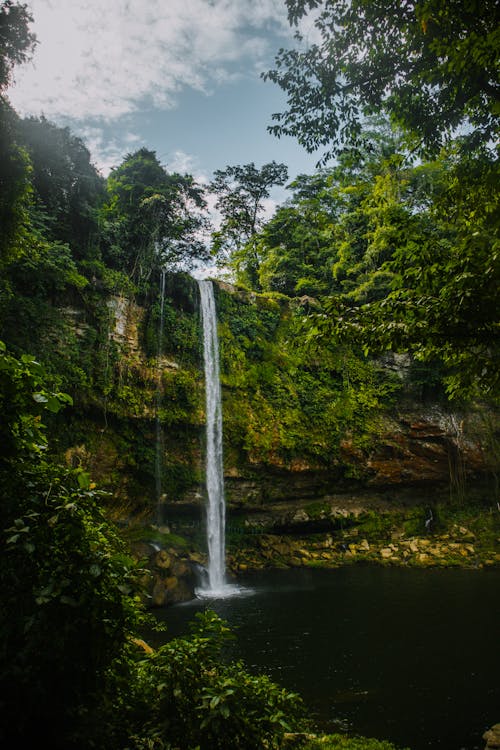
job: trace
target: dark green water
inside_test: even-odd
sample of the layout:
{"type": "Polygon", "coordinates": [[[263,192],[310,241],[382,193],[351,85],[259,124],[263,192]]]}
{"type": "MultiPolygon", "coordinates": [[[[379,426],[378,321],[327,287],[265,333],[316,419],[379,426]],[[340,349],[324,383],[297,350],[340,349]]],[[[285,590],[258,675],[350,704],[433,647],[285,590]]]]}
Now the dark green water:
{"type": "Polygon", "coordinates": [[[342,730],[388,740],[415,750],[483,750],[482,733],[500,719],[500,571],[424,570],[366,567],[352,567],[338,570],[303,570],[265,571],[238,580],[249,592],[229,599],[206,601],[200,600],[162,610],[160,617],[169,625],[167,637],[185,633],[196,612],[209,607],[230,623],[237,635],[236,656],[243,658],[250,670],[265,672],[282,685],[301,694],[321,729],[328,731],[342,730]]]}

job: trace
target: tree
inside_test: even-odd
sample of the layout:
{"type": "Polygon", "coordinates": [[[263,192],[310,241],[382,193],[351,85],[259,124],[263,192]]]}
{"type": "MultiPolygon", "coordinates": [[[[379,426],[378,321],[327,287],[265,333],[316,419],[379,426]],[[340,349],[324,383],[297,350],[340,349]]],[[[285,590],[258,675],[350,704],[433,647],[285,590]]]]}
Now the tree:
{"type": "Polygon", "coordinates": [[[274,215],[265,225],[256,239],[260,261],[259,278],[261,288],[265,291],[279,292],[293,297],[304,295],[316,296],[330,292],[333,279],[331,270],[335,255],[332,245],[332,233],[338,214],[338,203],[333,186],[332,172],[326,170],[311,176],[301,175],[288,186],[293,195],[277,209],[274,215]]]}
{"type": "Polygon", "coordinates": [[[259,264],[258,249],[253,240],[261,227],[266,200],[270,197],[272,187],[285,184],[288,176],[287,167],[274,161],[263,165],[261,169],[256,168],[253,162],[245,165],[228,166],[223,170],[216,170],[208,190],[217,196],[215,207],[221,212],[222,220],[219,229],[213,233],[213,253],[223,260],[229,262],[237,272],[253,286],[259,286],[257,272],[259,264]]]}
{"type": "MultiPolygon", "coordinates": [[[[442,164],[436,171],[429,163],[411,175],[416,205],[404,207],[385,190],[363,202],[363,215],[369,207],[371,216],[365,237],[375,252],[380,274],[392,273],[391,292],[382,277],[382,288],[366,297],[351,289],[349,299],[325,301],[324,313],[316,329],[319,336],[351,337],[371,352],[387,349],[410,351],[424,361],[442,360],[448,368],[447,381],[449,397],[496,396],[499,384],[498,295],[500,276],[498,245],[498,163],[495,153],[499,108],[498,57],[499,33],[497,4],[492,0],[463,2],[439,0],[377,3],[358,0],[287,0],[290,22],[296,24],[311,9],[319,10],[315,23],[321,40],[306,50],[280,51],[269,77],[288,93],[288,111],[276,115],[272,133],[294,135],[311,151],[322,146],[330,147],[323,159],[363,145],[365,118],[378,109],[388,114],[393,124],[401,125],[407,148],[420,155],[433,154],[442,164]]],[[[348,237],[334,272],[341,283],[349,282],[342,265],[350,269],[358,251],[364,259],[357,271],[369,271],[366,252],[348,237]]],[[[397,186],[389,175],[385,187],[397,186]]],[[[367,284],[375,278],[368,272],[367,284]]]]}
{"type": "Polygon", "coordinates": [[[378,3],[365,0],[286,0],[290,23],[295,26],[311,10],[318,11],[314,22],[320,40],[306,48],[278,51],[275,68],[263,75],[279,85],[288,95],[288,111],[273,115],[276,124],[269,128],[276,136],[293,135],[311,152],[322,146],[329,146],[325,159],[362,139],[364,117],[384,109],[393,122],[403,127],[411,142],[421,144],[433,154],[458,131],[465,133],[464,140],[469,146],[490,143],[498,134],[499,93],[498,72],[498,51],[500,47],[500,27],[498,23],[498,6],[495,0],[409,0],[405,2],[394,0],[378,3]]]}
{"type": "Polygon", "coordinates": [[[13,68],[17,65],[25,62],[30,58],[36,43],[36,37],[29,29],[29,25],[33,20],[26,4],[18,4],[8,0],[4,0],[0,6],[0,94],[11,82],[13,68]]]}
{"type": "Polygon", "coordinates": [[[112,267],[125,271],[137,282],[142,283],[148,280],[153,269],[180,263],[188,266],[199,260],[208,260],[208,252],[201,236],[207,222],[203,212],[205,203],[201,189],[190,176],[167,172],[158,161],[156,153],[143,148],[132,154],[128,154],[120,166],[112,170],[106,182],[107,198],[101,212],[105,242],[103,250],[104,258],[112,267]]]}
{"type": "Polygon", "coordinates": [[[259,232],[255,240],[260,258],[259,279],[263,290],[280,292],[293,296],[307,295],[346,294],[353,300],[365,301],[386,296],[394,274],[382,267],[392,256],[399,242],[409,215],[419,215],[423,211],[421,192],[416,186],[414,171],[401,152],[401,138],[388,127],[386,122],[376,119],[366,134],[366,149],[341,153],[336,167],[325,169],[312,176],[301,176],[289,186],[292,195],[259,232]]]}
{"type": "Polygon", "coordinates": [[[378,241],[392,243],[392,250],[380,267],[380,271],[391,275],[391,286],[382,297],[363,298],[358,292],[325,299],[322,314],[315,320],[317,340],[357,343],[368,353],[378,353],[388,349],[411,352],[417,359],[426,362],[442,361],[447,369],[444,378],[449,398],[473,398],[479,396],[497,400],[500,389],[500,329],[498,295],[500,284],[500,258],[498,238],[498,184],[486,156],[469,155],[466,160],[462,154],[452,151],[446,160],[417,166],[407,174],[406,203],[389,204],[378,216],[378,241]]]}
{"type": "Polygon", "coordinates": [[[16,143],[15,136],[17,116],[10,106],[3,93],[11,82],[13,69],[16,65],[27,61],[32,54],[35,44],[35,37],[29,30],[29,23],[33,20],[26,5],[19,5],[7,0],[0,5],[0,228],[0,264],[16,253],[16,247],[22,240],[22,227],[26,219],[26,212],[30,190],[29,160],[24,149],[16,143]]]}
{"type": "Polygon", "coordinates": [[[97,210],[104,197],[104,180],[90,160],[90,154],[85,144],[66,127],[62,128],[42,117],[38,119],[31,117],[20,121],[18,125],[18,137],[29,154],[32,170],[31,180],[33,192],[32,220],[42,228],[47,238],[70,244],[75,258],[95,257],[98,252],[98,231],[97,210]]]}
{"type": "Polygon", "coordinates": [[[32,190],[31,183],[31,168],[29,156],[24,148],[16,142],[15,137],[18,117],[7,102],[0,97],[0,252],[0,268],[12,258],[21,254],[24,243],[25,227],[29,220],[29,214],[28,210],[31,203],[32,190]]]}
{"type": "Polygon", "coordinates": [[[57,465],[50,457],[43,419],[48,412],[56,413],[72,399],[54,389],[42,367],[30,354],[14,358],[0,341],[0,410],[3,416],[1,425],[0,492],[2,499],[2,543],[0,547],[0,584],[3,604],[0,614],[0,741],[6,746],[30,747],[35,738],[55,748],[88,747],[90,739],[100,746],[113,746],[108,743],[115,703],[123,687],[122,680],[133,677],[128,658],[130,640],[144,620],[143,608],[134,598],[134,566],[121,540],[109,524],[99,503],[101,495],[86,473],[57,465]],[[23,705],[22,717],[17,709],[23,705]]]}

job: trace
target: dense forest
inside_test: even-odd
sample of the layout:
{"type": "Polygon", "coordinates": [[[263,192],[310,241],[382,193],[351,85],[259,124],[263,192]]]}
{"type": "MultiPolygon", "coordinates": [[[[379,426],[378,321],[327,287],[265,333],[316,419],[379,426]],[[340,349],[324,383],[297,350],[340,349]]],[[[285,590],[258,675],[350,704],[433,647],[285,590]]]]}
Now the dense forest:
{"type": "MultiPolygon", "coordinates": [[[[266,77],[285,90],[289,107],[268,127],[278,137],[291,134],[310,151],[325,148],[316,172],[289,181],[284,163],[226,165],[203,187],[191,175],[170,172],[147,147],[128,154],[104,179],[81,138],[43,117],[21,117],[8,102],[14,68],[37,52],[28,7],[9,0],[0,3],[0,491],[2,497],[0,739],[8,746],[21,748],[42,739],[53,748],[169,749],[280,748],[293,741],[308,747],[390,750],[390,742],[335,737],[323,742],[299,733],[314,732],[301,698],[223,656],[232,633],[213,612],[200,617],[191,634],[153,651],[142,639],[145,629],[158,627],[149,607],[151,570],[130,542],[158,532],[158,502],[165,513],[196,490],[202,479],[200,437],[205,419],[197,285],[189,272],[211,264],[215,270],[225,416],[229,500],[237,510],[274,499],[269,477],[282,477],[284,494],[292,492],[284,477],[303,471],[337,487],[368,487],[387,415],[417,402],[475,426],[482,444],[481,461],[473,467],[486,483],[479,498],[467,499],[467,469],[455,452],[444,493],[452,499],[440,522],[454,524],[455,503],[468,524],[481,517],[487,541],[481,563],[500,564],[491,542],[498,537],[498,519],[488,511],[498,503],[499,307],[500,257],[498,235],[498,24],[496,2],[386,2],[285,0],[291,26],[314,10],[319,40],[303,51],[281,50],[266,77]],[[268,218],[263,208],[274,187],[286,185],[289,198],[268,218]],[[210,224],[209,197],[221,214],[219,226],[210,224]],[[252,481],[253,499],[240,488],[252,481]]],[[[236,565],[248,566],[256,541],[239,539],[229,545],[236,565]]],[[[375,545],[387,518],[364,516],[363,534],[375,545]]],[[[425,521],[426,508],[415,508],[401,521],[417,530],[425,521]]],[[[312,504],[307,522],[315,521],[324,510],[312,504]]],[[[199,554],[199,539],[179,540],[199,554]]]]}

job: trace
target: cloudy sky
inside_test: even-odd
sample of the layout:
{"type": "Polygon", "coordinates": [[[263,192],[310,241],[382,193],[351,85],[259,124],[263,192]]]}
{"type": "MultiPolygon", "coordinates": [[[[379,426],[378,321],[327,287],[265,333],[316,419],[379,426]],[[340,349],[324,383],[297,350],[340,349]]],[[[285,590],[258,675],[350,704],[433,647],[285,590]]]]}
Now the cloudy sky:
{"type": "MultiPolygon", "coordinates": [[[[9,93],[12,104],[22,114],[43,115],[59,124],[67,125],[86,141],[94,162],[106,175],[112,165],[119,164],[124,155],[144,146],[155,150],[161,162],[171,171],[188,172],[203,180],[210,179],[213,170],[232,164],[254,163],[259,166],[274,159],[288,164],[290,176],[314,171],[315,157],[307,154],[293,139],[277,139],[266,132],[273,112],[282,110],[285,99],[277,86],[260,78],[260,73],[272,67],[276,50],[293,45],[293,34],[288,25],[283,0],[105,0],[27,0],[34,17],[33,29],[39,42],[32,62],[16,70],[16,81],[9,93]]],[[[310,22],[304,33],[313,33],[310,22]]]]}

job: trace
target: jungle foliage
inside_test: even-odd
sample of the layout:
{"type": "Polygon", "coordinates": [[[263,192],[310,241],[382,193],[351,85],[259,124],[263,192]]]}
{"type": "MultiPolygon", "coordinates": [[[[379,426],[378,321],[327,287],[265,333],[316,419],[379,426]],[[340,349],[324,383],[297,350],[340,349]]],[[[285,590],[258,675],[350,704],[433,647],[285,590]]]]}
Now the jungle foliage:
{"type": "MultiPolygon", "coordinates": [[[[155,418],[166,428],[171,465],[164,466],[164,487],[176,497],[195,481],[194,456],[203,419],[195,281],[181,276],[159,303],[162,272],[191,267],[209,256],[198,235],[206,229],[205,197],[191,176],[168,172],[148,148],[126,155],[104,180],[81,139],[44,118],[20,118],[5,94],[16,64],[28,60],[35,46],[27,6],[4,0],[0,5],[0,338],[0,484],[3,523],[1,553],[0,738],[6,746],[23,747],[43,740],[54,748],[108,748],[112,750],[281,747],[285,731],[299,727],[303,708],[296,696],[222,658],[228,629],[209,614],[190,637],[172,642],[148,656],[136,642],[146,620],[141,567],[134,563],[106,512],[108,489],[129,497],[152,490],[155,418]],[[123,356],[126,346],[115,331],[125,297],[137,313],[136,327],[146,360],[123,356]],[[103,481],[97,488],[87,453],[99,457],[103,481]],[[172,357],[160,380],[163,403],[158,407],[158,359],[172,357]],[[72,450],[65,465],[58,460],[70,443],[72,450]]],[[[498,373],[494,338],[498,333],[497,163],[491,145],[497,111],[493,105],[491,3],[468,3],[458,26],[452,14],[458,3],[389,3],[385,29],[404,84],[386,99],[389,63],[375,37],[377,4],[328,2],[319,23],[324,44],[303,57],[279,57],[278,69],[291,62],[294,72],[269,75],[320,116],[293,109],[279,125],[313,148],[345,117],[340,136],[353,147],[339,154],[338,165],[295,180],[291,198],[266,223],[263,208],[271,187],[287,180],[285,165],[229,167],[216,173],[212,187],[224,219],[213,245],[247,288],[265,293],[250,295],[252,305],[220,292],[221,341],[228,438],[240,455],[289,467],[299,456],[321,468],[334,466],[342,443],[363,451],[398,386],[368,356],[387,349],[410,351],[445,376],[450,396],[494,396],[498,373]],[[366,96],[368,114],[381,102],[403,131],[361,129],[355,96],[366,96]],[[325,55],[339,26],[327,15],[339,8],[347,32],[339,78],[325,55]],[[356,45],[356,9],[374,48],[356,45]],[[413,161],[409,152],[420,138],[433,161],[413,161]],[[447,135],[467,120],[472,130],[454,142],[447,135]],[[319,72],[322,85],[313,84],[309,71],[319,72]],[[428,125],[429,116],[440,125],[436,134],[428,125]],[[427,99],[414,93],[423,81],[427,99]],[[443,54],[448,77],[441,80],[443,54]]],[[[288,1],[291,22],[321,3],[288,1]]]]}
{"type": "Polygon", "coordinates": [[[347,442],[356,450],[368,449],[379,429],[382,411],[391,407],[394,396],[402,387],[399,379],[391,375],[349,346],[331,347],[324,346],[320,354],[312,356],[309,348],[303,345],[308,327],[308,306],[305,300],[292,302],[282,295],[259,295],[247,302],[240,296],[219,291],[217,302],[220,324],[221,379],[224,390],[225,415],[224,427],[232,462],[244,465],[246,461],[290,468],[296,461],[309,463],[312,468],[329,470],[348,475],[354,470],[346,456],[340,468],[342,445],[347,442]]]}
{"type": "MultiPolygon", "coordinates": [[[[373,200],[362,208],[369,225],[363,239],[367,238],[369,285],[385,284],[393,273],[391,291],[380,300],[360,300],[353,306],[348,298],[329,298],[315,329],[319,342],[331,337],[359,341],[367,351],[390,349],[409,351],[422,360],[442,359],[447,369],[446,383],[449,397],[498,397],[499,347],[498,295],[500,270],[498,248],[498,129],[499,99],[498,62],[499,38],[498,9],[495,2],[446,2],[442,0],[372,3],[361,0],[286,0],[290,24],[295,25],[312,13],[318,41],[307,45],[298,31],[296,48],[278,52],[274,69],[263,75],[278,84],[286,93],[288,110],[274,115],[275,124],[269,128],[276,136],[293,135],[310,151],[327,147],[322,163],[334,156],[342,160],[348,152],[357,160],[373,147],[366,119],[382,112],[403,137],[398,159],[426,179],[420,186],[420,205],[410,207],[407,196],[394,193],[395,181],[384,190],[380,178],[373,183],[373,200]],[[430,177],[437,161],[437,181],[430,177]]],[[[334,246],[333,265],[339,262],[334,246]]]]}
{"type": "Polygon", "coordinates": [[[142,649],[140,637],[142,626],[156,627],[144,608],[143,578],[146,572],[130,559],[123,541],[103,513],[100,491],[85,471],[63,467],[50,458],[43,419],[46,412],[57,412],[72,400],[67,395],[54,391],[41,365],[27,354],[17,360],[0,344],[0,406],[5,417],[1,424],[0,490],[2,495],[3,541],[0,554],[0,586],[2,591],[0,665],[0,738],[5,745],[24,747],[40,740],[54,748],[174,748],[190,750],[200,746],[216,749],[229,745],[247,750],[256,750],[266,742],[269,747],[280,748],[284,732],[297,725],[303,712],[300,699],[261,676],[252,676],[241,663],[226,661],[221,653],[230,631],[214,613],[207,613],[191,636],[173,641],[147,656],[142,649]]]}
{"type": "Polygon", "coordinates": [[[272,187],[282,185],[287,181],[288,173],[287,166],[273,161],[258,169],[253,162],[245,165],[228,166],[223,170],[216,170],[212,181],[209,186],[209,191],[216,196],[215,208],[221,213],[222,219],[220,226],[212,235],[212,252],[223,266],[229,259],[232,266],[238,270],[239,276],[251,286],[258,287],[259,281],[257,273],[260,262],[258,247],[254,240],[257,233],[264,223],[263,215],[266,201],[270,196],[272,187]],[[242,247],[245,251],[240,255],[242,247]]]}
{"type": "Polygon", "coordinates": [[[434,155],[461,130],[467,149],[495,142],[498,136],[498,105],[499,101],[498,62],[499,39],[498,8],[495,0],[412,0],[402,3],[397,0],[377,3],[360,0],[285,0],[291,25],[296,26],[311,12],[318,40],[308,45],[297,31],[297,40],[303,44],[291,50],[280,50],[275,60],[275,68],[263,75],[282,87],[288,98],[286,112],[274,114],[275,125],[269,128],[276,135],[293,135],[311,152],[325,145],[332,154],[362,143],[364,139],[364,118],[385,110],[393,123],[401,127],[412,146],[434,155]]]}
{"type": "MultiPolygon", "coordinates": [[[[295,296],[319,297],[322,309],[313,311],[308,335],[318,351],[330,342],[361,348],[365,353],[377,355],[388,350],[413,353],[417,360],[429,363],[441,362],[448,397],[497,399],[499,391],[499,340],[498,293],[500,278],[500,257],[498,251],[498,199],[497,162],[488,151],[463,154],[458,146],[451,146],[433,161],[415,162],[404,152],[401,138],[382,123],[372,129],[370,148],[362,152],[345,152],[339,156],[338,166],[322,170],[312,177],[302,176],[289,186],[293,194],[252,240],[260,258],[258,289],[295,296]]],[[[238,256],[240,265],[246,249],[241,248],[238,256]]]]}

